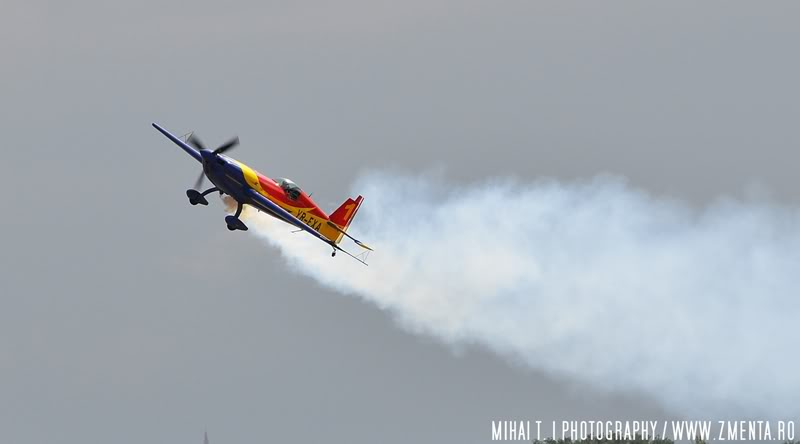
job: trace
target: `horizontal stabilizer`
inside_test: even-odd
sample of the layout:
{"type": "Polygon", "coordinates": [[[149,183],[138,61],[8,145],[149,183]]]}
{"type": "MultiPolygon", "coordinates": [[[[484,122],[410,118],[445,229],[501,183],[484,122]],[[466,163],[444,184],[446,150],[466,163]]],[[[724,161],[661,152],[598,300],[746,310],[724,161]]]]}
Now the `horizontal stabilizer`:
{"type": "Polygon", "coordinates": [[[332,222],[328,221],[327,223],[328,225],[352,240],[359,246],[365,249],[372,251],[374,251],[373,249],[366,244],[348,234],[345,230],[343,230],[337,226],[337,225],[332,222]]]}
{"type": "Polygon", "coordinates": [[[364,243],[360,241],[349,236],[347,237],[349,237],[358,245],[361,247],[370,251],[374,251],[373,249],[364,243]]]}

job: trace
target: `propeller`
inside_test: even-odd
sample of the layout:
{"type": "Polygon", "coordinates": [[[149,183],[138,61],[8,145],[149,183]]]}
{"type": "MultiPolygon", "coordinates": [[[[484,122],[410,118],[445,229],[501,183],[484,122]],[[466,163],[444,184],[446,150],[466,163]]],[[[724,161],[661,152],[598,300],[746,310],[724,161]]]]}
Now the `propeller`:
{"type": "MultiPolygon", "coordinates": [[[[212,153],[214,155],[225,153],[235,147],[239,144],[239,138],[237,136],[216,148],[212,153]]],[[[204,144],[192,133],[187,140],[187,142],[202,152],[203,151],[208,151],[204,144]]],[[[205,176],[204,172],[202,170],[194,185],[194,189],[199,191],[203,183],[205,176]]]]}
{"type": "Polygon", "coordinates": [[[201,171],[194,185],[193,189],[200,191],[205,177],[205,172],[201,171]]]}
{"type": "Polygon", "coordinates": [[[232,139],[224,144],[220,146],[213,151],[214,154],[221,154],[233,148],[239,144],[239,140],[238,136],[232,139]]]}
{"type": "Polygon", "coordinates": [[[196,148],[200,150],[207,150],[207,149],[201,141],[192,133],[189,137],[187,141],[188,143],[192,145],[196,148]]]}

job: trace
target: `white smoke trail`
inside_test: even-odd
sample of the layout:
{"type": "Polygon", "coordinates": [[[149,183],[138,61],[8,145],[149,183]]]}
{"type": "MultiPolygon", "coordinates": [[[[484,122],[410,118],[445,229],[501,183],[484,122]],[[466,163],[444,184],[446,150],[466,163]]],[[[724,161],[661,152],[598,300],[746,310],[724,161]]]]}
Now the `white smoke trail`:
{"type": "Polygon", "coordinates": [[[777,417],[800,413],[794,398],[800,390],[797,352],[800,276],[800,211],[775,205],[722,200],[700,212],[678,202],[652,197],[613,178],[599,178],[583,183],[562,184],[552,181],[527,184],[503,181],[456,189],[435,180],[376,173],[363,178],[353,187],[367,198],[350,230],[375,248],[368,268],[342,255],[330,258],[327,247],[306,234],[292,234],[289,227],[265,215],[246,214],[250,228],[279,249],[295,269],[342,293],[356,295],[394,313],[405,328],[435,336],[450,344],[480,344],[532,367],[606,389],[641,392],[653,396],[677,412],[708,415],[757,414],[777,417]]]}

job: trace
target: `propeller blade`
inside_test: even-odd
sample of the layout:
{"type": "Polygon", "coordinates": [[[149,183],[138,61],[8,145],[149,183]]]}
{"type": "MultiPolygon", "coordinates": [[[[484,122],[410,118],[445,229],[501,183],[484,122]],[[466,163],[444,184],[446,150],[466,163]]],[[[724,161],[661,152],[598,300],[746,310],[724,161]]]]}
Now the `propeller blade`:
{"type": "Polygon", "coordinates": [[[195,183],[194,188],[195,190],[200,191],[201,191],[201,187],[203,183],[205,176],[204,172],[201,171],[201,172],[195,183]]]}
{"type": "Polygon", "coordinates": [[[229,150],[239,144],[239,139],[238,137],[234,137],[234,138],[214,150],[214,154],[220,154],[225,152],[229,150]]]}
{"type": "Polygon", "coordinates": [[[196,137],[192,134],[191,134],[188,139],[188,143],[192,145],[196,148],[200,150],[205,150],[206,148],[202,142],[196,137]]]}

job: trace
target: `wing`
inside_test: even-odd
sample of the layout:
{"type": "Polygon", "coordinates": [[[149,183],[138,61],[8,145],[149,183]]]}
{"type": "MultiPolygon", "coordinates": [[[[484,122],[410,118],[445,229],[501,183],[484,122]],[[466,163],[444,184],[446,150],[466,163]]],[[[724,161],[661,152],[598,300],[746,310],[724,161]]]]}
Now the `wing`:
{"type": "Polygon", "coordinates": [[[278,218],[311,234],[332,247],[336,250],[341,251],[365,265],[369,265],[364,260],[341,248],[332,241],[328,239],[284,209],[256,191],[252,188],[248,188],[245,193],[251,199],[251,204],[257,208],[267,212],[278,218]]]}
{"type": "Polygon", "coordinates": [[[193,147],[187,144],[180,139],[169,132],[155,123],[152,123],[152,126],[172,141],[179,146],[190,155],[196,159],[197,161],[202,162],[202,157],[199,151],[193,147]]]}

